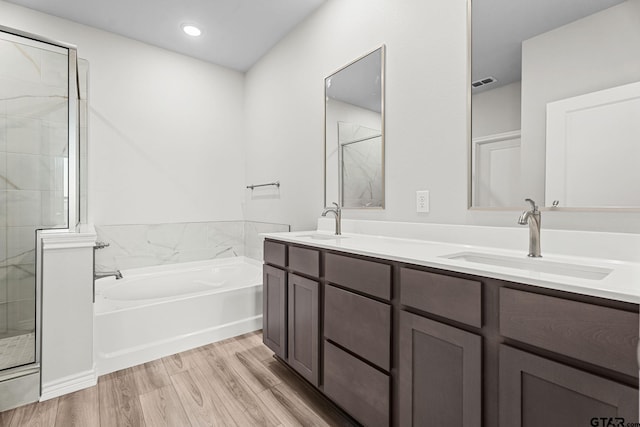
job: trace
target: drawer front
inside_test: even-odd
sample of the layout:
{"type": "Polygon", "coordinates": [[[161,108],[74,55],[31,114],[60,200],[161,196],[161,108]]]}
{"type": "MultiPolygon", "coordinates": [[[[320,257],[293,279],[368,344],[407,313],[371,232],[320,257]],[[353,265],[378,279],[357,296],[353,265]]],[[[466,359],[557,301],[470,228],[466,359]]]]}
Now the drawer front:
{"type": "Polygon", "coordinates": [[[264,243],[264,262],[282,267],[286,267],[286,245],[281,243],[265,240],[264,243]]]}
{"type": "Polygon", "coordinates": [[[289,248],[289,268],[294,271],[311,276],[319,277],[320,259],[320,253],[316,250],[291,246],[289,248]]]}
{"type": "Polygon", "coordinates": [[[386,300],[391,300],[391,266],[371,261],[364,260],[333,254],[327,254],[325,260],[325,276],[326,280],[339,285],[386,300]]]}
{"type": "Polygon", "coordinates": [[[401,268],[400,275],[400,298],[401,304],[479,328],[482,327],[482,282],[405,268],[401,268]]]}
{"type": "Polygon", "coordinates": [[[639,376],[636,355],[639,328],[638,323],[639,319],[638,314],[611,308],[559,298],[505,288],[500,288],[500,333],[504,336],[545,349],[626,374],[635,377],[639,376]]]}
{"type": "Polygon", "coordinates": [[[324,347],[324,392],[337,404],[345,410],[358,421],[366,426],[389,426],[390,386],[390,378],[386,375],[340,349],[325,340],[324,347]]]}
{"type": "Polygon", "coordinates": [[[388,372],[390,368],[391,306],[332,286],[328,285],[325,288],[324,321],[324,336],[388,372]]]}

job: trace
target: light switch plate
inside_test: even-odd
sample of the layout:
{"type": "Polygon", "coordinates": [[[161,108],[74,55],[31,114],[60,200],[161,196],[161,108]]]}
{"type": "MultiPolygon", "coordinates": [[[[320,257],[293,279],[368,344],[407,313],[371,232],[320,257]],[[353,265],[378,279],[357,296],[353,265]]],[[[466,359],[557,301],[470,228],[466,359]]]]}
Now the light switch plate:
{"type": "Polygon", "coordinates": [[[429,197],[429,191],[425,190],[416,191],[416,212],[421,213],[428,213],[430,208],[429,197]]]}

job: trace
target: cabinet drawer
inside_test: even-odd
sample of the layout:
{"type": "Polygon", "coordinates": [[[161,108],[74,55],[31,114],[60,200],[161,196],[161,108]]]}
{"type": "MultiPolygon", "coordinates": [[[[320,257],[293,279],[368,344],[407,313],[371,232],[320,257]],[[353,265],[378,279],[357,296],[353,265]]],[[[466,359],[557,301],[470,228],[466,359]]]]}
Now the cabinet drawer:
{"type": "Polygon", "coordinates": [[[389,371],[390,365],[391,306],[332,286],[327,285],[325,289],[324,320],[324,336],[385,370],[389,371]]]}
{"type": "Polygon", "coordinates": [[[401,268],[400,275],[400,298],[401,304],[479,328],[482,327],[482,282],[406,268],[401,268]]]}
{"type": "Polygon", "coordinates": [[[290,246],[289,249],[289,268],[294,271],[305,274],[310,276],[319,277],[320,255],[319,251],[300,247],[290,246]]]}
{"type": "Polygon", "coordinates": [[[269,264],[278,265],[276,266],[286,267],[286,245],[281,243],[265,240],[264,243],[264,261],[269,264]]]}
{"type": "Polygon", "coordinates": [[[386,375],[340,349],[325,340],[324,347],[324,391],[332,400],[365,426],[389,426],[390,378],[386,375]]]}
{"type": "Polygon", "coordinates": [[[638,314],[621,310],[559,298],[505,288],[500,288],[500,333],[507,337],[580,360],[620,372],[634,377],[638,376],[636,354],[638,339],[638,314]]]}
{"type": "Polygon", "coordinates": [[[325,276],[326,280],[339,285],[386,300],[391,300],[391,266],[372,261],[363,260],[334,254],[327,254],[325,260],[325,276]]]}

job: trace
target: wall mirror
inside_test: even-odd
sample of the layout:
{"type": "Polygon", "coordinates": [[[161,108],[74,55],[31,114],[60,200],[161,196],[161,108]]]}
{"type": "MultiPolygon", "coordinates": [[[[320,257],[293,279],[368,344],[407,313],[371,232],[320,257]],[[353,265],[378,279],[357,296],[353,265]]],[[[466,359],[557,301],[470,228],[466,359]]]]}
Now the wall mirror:
{"type": "Polygon", "coordinates": [[[640,208],[640,78],[640,0],[545,0],[533,1],[493,0],[471,0],[471,89],[470,208],[522,208],[525,196],[534,199],[541,205],[583,209],[640,208]]]}
{"type": "Polygon", "coordinates": [[[383,46],[347,65],[325,79],[325,206],[338,201],[343,208],[384,208],[385,199],[384,154],[384,63],[385,47],[383,46]]]}

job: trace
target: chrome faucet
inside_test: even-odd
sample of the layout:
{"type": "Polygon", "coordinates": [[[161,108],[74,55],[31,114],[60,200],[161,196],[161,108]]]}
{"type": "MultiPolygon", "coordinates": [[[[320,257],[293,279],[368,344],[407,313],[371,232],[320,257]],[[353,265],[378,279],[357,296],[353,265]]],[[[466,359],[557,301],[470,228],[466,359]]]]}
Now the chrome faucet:
{"type": "Polygon", "coordinates": [[[114,276],[116,280],[122,279],[123,277],[122,272],[121,274],[120,270],[116,270],[112,272],[94,272],[94,279],[98,279],[107,277],[114,276]]]}
{"type": "Polygon", "coordinates": [[[540,242],[540,234],[541,214],[537,206],[533,200],[528,198],[524,200],[530,203],[531,209],[523,212],[518,220],[518,224],[523,225],[529,225],[529,250],[528,257],[541,257],[540,242]]]}
{"type": "Polygon", "coordinates": [[[337,202],[332,202],[335,207],[335,208],[330,207],[326,207],[322,213],[322,216],[325,217],[330,211],[335,217],[335,235],[341,235],[341,209],[337,202]]]}

